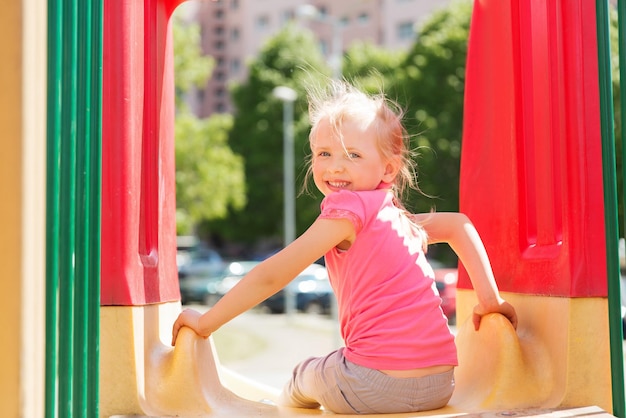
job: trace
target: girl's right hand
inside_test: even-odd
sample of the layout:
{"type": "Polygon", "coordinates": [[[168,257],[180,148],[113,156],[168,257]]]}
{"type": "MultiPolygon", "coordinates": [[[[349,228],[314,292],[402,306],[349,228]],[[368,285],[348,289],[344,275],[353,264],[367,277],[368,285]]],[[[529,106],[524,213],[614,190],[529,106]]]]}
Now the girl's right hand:
{"type": "Polygon", "coordinates": [[[199,332],[199,328],[198,324],[201,314],[194,310],[190,309],[186,309],[180,313],[173,326],[172,333],[172,338],[171,345],[174,346],[179,332],[182,327],[186,326],[190,328],[199,335],[206,339],[210,335],[201,335],[199,332]]]}

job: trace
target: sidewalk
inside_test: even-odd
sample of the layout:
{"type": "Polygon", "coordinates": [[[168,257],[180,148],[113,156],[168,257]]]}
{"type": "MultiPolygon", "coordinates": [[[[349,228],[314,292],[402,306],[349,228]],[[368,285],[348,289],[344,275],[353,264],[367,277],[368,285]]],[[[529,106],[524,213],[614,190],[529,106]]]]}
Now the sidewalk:
{"type": "MultiPolygon", "coordinates": [[[[298,313],[290,317],[283,314],[271,314],[251,311],[243,314],[226,324],[214,334],[220,363],[231,370],[255,381],[279,389],[289,380],[294,366],[308,357],[325,355],[342,345],[336,322],[329,317],[298,313]],[[220,341],[236,338],[236,344],[251,344],[255,347],[245,347],[248,357],[241,359],[234,358],[232,354],[220,352],[223,346],[220,341]]],[[[194,305],[194,309],[202,309],[194,305]]]]}

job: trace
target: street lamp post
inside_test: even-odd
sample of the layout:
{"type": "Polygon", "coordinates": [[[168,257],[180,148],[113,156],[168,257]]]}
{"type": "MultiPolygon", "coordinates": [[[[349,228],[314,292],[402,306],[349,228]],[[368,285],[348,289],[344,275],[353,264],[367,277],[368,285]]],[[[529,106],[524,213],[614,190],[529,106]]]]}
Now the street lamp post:
{"type": "Polygon", "coordinates": [[[274,96],[283,102],[283,149],[284,153],[283,164],[284,190],[284,246],[286,246],[295,239],[295,183],[294,166],[295,162],[294,153],[294,144],[293,123],[294,113],[293,109],[297,94],[293,89],[285,86],[277,86],[273,91],[274,96]]]}
{"type": "MultiPolygon", "coordinates": [[[[283,102],[283,167],[284,201],[284,246],[289,245],[295,238],[295,170],[293,121],[294,117],[294,102],[298,96],[295,90],[285,86],[279,86],[274,88],[273,95],[283,102]]],[[[285,312],[290,319],[296,310],[296,304],[295,295],[288,285],[285,289],[285,312]]]]}

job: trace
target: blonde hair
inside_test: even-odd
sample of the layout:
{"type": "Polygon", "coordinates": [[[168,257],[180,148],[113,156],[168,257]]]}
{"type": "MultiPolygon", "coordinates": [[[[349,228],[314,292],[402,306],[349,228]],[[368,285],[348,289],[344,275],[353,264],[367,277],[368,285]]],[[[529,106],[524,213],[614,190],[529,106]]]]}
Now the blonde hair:
{"type": "MultiPolygon", "coordinates": [[[[344,121],[360,124],[362,128],[373,129],[376,136],[378,149],[384,159],[398,162],[399,170],[391,186],[395,196],[395,204],[406,213],[408,220],[419,230],[415,232],[421,237],[426,248],[426,235],[424,230],[421,226],[414,223],[401,201],[402,196],[410,189],[419,190],[416,179],[416,166],[410,146],[410,138],[402,122],[404,115],[402,108],[395,102],[389,99],[383,94],[368,95],[345,81],[331,81],[327,88],[308,89],[309,117],[312,127],[309,137],[310,146],[313,146],[319,124],[322,120],[327,120],[334,133],[341,140],[341,129],[344,121]]],[[[312,164],[308,164],[307,179],[311,176],[312,164]]]]}
{"type": "Polygon", "coordinates": [[[407,132],[402,123],[404,113],[398,104],[388,99],[382,94],[368,95],[346,82],[340,81],[331,81],[327,89],[309,89],[309,117],[312,127],[309,137],[311,145],[314,140],[319,122],[326,119],[338,138],[341,138],[341,128],[344,121],[361,124],[363,128],[372,128],[376,133],[378,148],[384,159],[398,161],[400,169],[393,184],[397,197],[402,197],[408,188],[417,190],[415,165],[410,148],[410,141],[407,132]]]}

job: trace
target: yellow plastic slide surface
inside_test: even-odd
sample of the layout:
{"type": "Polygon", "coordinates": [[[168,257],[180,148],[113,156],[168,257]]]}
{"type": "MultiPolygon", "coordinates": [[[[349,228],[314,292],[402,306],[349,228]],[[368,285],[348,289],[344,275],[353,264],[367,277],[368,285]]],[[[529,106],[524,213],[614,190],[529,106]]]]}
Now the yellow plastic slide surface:
{"type": "MultiPolygon", "coordinates": [[[[211,339],[203,339],[188,329],[182,330],[175,348],[170,347],[171,325],[180,311],[180,303],[129,307],[102,307],[101,330],[101,417],[148,416],[267,417],[343,416],[322,411],[277,407],[267,403],[276,400],[277,389],[264,386],[220,367],[211,339]]],[[[561,321],[557,314],[552,320],[558,326],[566,326],[565,330],[553,331],[549,321],[542,320],[541,330],[536,323],[542,316],[523,306],[533,305],[544,313],[554,308],[566,316],[572,316],[571,311],[580,310],[579,319],[587,317],[587,307],[572,309],[568,300],[547,301],[539,303],[520,300],[515,301],[521,320],[517,333],[506,319],[497,314],[485,317],[477,333],[469,320],[459,326],[457,338],[460,364],[455,373],[457,386],[449,405],[439,410],[416,413],[383,415],[388,417],[449,416],[610,416],[601,408],[610,409],[610,386],[605,385],[611,374],[599,369],[605,366],[584,364],[598,361],[576,357],[590,353],[588,349],[572,348],[570,338],[580,341],[576,331],[567,328],[568,321],[561,321]],[[595,376],[586,375],[595,369],[595,376]]]]}

